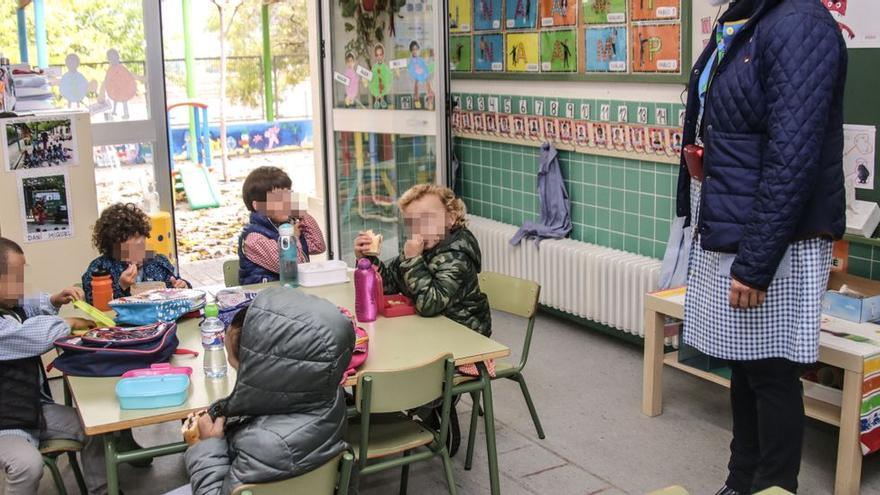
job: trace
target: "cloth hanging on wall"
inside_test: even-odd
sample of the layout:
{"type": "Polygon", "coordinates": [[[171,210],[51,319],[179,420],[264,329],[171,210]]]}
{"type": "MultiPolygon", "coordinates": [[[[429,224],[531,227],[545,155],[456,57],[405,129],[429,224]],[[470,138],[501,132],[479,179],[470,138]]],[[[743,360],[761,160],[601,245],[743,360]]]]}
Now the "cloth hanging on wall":
{"type": "Polygon", "coordinates": [[[546,142],[541,146],[540,166],[537,179],[537,187],[540,203],[540,223],[526,221],[509,242],[512,245],[518,245],[524,237],[535,237],[536,246],[544,239],[559,239],[567,237],[572,229],[570,209],[570,200],[561,171],[557,149],[551,144],[546,142]]]}
{"type": "Polygon", "coordinates": [[[689,255],[692,241],[692,226],[685,226],[686,217],[675,217],[672,224],[669,237],[661,267],[658,285],[660,290],[686,285],[689,255]]]}

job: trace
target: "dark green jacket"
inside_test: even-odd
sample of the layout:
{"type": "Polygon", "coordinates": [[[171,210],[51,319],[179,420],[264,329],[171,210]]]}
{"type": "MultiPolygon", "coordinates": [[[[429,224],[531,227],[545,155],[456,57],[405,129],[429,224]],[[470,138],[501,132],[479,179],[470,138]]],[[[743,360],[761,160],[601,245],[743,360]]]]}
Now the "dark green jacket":
{"type": "Polygon", "coordinates": [[[462,227],[454,230],[441,243],[417,257],[406,259],[403,254],[384,263],[376,259],[384,284],[384,293],[389,294],[402,293],[413,300],[420,315],[429,317],[443,315],[486,336],[491,336],[491,315],[487,297],[479,288],[478,274],[481,270],[481,253],[477,240],[467,228],[462,227]]]}

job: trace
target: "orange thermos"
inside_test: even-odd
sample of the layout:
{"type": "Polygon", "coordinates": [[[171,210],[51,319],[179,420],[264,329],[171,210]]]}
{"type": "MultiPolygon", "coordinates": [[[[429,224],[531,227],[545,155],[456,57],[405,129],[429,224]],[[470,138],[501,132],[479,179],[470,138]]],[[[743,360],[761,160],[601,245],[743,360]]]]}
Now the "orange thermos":
{"type": "Polygon", "coordinates": [[[109,303],[113,298],[113,294],[112,279],[109,273],[105,271],[97,270],[91,274],[92,300],[92,305],[102,311],[110,311],[109,303]]]}

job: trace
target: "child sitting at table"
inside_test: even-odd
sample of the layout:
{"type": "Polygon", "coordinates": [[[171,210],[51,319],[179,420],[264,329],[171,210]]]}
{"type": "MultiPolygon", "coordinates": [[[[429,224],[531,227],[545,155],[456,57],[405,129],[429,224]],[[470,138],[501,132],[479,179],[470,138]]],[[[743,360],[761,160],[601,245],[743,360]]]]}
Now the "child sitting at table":
{"type": "MultiPolygon", "coordinates": [[[[410,236],[399,256],[383,263],[375,257],[369,257],[379,268],[386,294],[402,293],[413,300],[419,314],[423,316],[443,315],[486,336],[491,336],[491,315],[487,297],[479,288],[478,274],[481,270],[481,252],[477,240],[467,228],[465,205],[449,188],[432,184],[419,184],[410,189],[397,201],[410,236]]],[[[355,253],[358,258],[366,257],[373,239],[363,231],[355,240],[355,253]]]]}
{"type": "Polygon", "coordinates": [[[225,340],[230,366],[237,370],[236,384],[231,394],[210,407],[209,412],[193,417],[190,425],[185,425],[184,437],[190,446],[185,455],[185,463],[190,476],[192,493],[199,495],[227,495],[239,485],[249,483],[265,483],[295,477],[316,469],[340,454],[345,448],[343,437],[346,420],[346,405],[341,381],[351,358],[355,342],[351,321],[334,305],[328,301],[286,288],[269,288],[261,292],[247,309],[238,313],[232,321],[225,340]]]}
{"type": "Polygon", "coordinates": [[[91,278],[95,272],[106,272],[112,277],[113,299],[131,295],[131,289],[135,284],[145,282],[163,282],[169,288],[186,288],[191,286],[188,282],[177,277],[175,268],[167,258],[163,255],[146,251],[145,242],[150,235],[151,226],[149,217],[139,208],[133,204],[117,203],[105,209],[101,214],[94,227],[92,241],[101,256],[91,262],[82,277],[82,284],[87,302],[93,303],[91,278]]]}
{"type": "Polygon", "coordinates": [[[20,246],[13,241],[0,237],[0,399],[0,468],[6,475],[6,495],[36,495],[44,470],[43,461],[38,449],[41,441],[60,439],[75,440],[83,443],[82,458],[85,482],[91,495],[99,495],[107,493],[103,445],[98,438],[86,437],[81,428],[78,414],[73,408],[55,404],[52,399],[40,356],[52,349],[55,339],[71,334],[71,326],[87,328],[95,324],[78,318],[64,319],[56,315],[60,306],[84,297],[82,290],[77,288],[66,289],[55,295],[42,294],[32,299],[24,299],[24,275],[25,257],[20,246]]]}
{"type": "Polygon", "coordinates": [[[263,166],[252,171],[243,183],[242,195],[246,208],[251,212],[249,222],[245,226],[239,238],[238,250],[240,265],[239,278],[242,285],[279,280],[278,226],[285,223],[291,223],[294,227],[294,236],[297,242],[298,262],[305,263],[309,261],[309,255],[323,253],[326,249],[324,238],[320,228],[314,218],[306,212],[303,206],[293,204],[291,191],[292,181],[284,171],[277,167],[263,166]]]}

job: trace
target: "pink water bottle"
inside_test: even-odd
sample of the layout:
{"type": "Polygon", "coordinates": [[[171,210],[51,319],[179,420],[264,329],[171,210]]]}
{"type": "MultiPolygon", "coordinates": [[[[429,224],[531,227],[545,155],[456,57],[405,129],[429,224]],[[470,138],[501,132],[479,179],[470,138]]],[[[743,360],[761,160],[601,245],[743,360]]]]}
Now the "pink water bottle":
{"type": "Polygon", "coordinates": [[[355,311],[358,322],[371,322],[377,320],[378,308],[378,303],[376,299],[376,291],[377,277],[372,263],[369,259],[363,258],[358,261],[354,275],[355,295],[355,311]]]}

